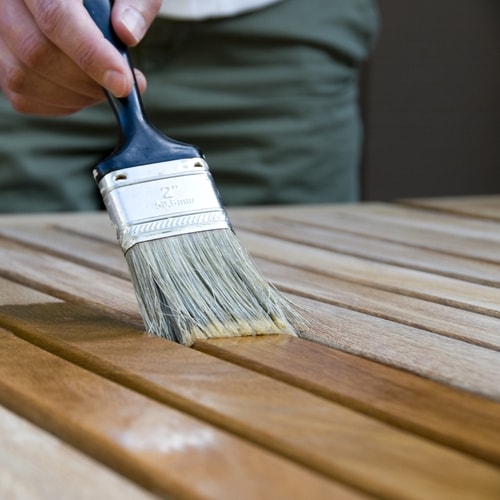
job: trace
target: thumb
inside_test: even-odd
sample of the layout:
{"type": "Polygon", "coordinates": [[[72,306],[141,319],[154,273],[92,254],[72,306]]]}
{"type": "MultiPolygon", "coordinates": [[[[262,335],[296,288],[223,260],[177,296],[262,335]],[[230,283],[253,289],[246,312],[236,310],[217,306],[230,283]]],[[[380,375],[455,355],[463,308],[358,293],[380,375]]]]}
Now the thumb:
{"type": "Polygon", "coordinates": [[[112,22],[114,30],[120,39],[128,46],[134,46],[143,38],[157,14],[163,1],[159,0],[116,0],[113,6],[112,13],[112,22]]]}

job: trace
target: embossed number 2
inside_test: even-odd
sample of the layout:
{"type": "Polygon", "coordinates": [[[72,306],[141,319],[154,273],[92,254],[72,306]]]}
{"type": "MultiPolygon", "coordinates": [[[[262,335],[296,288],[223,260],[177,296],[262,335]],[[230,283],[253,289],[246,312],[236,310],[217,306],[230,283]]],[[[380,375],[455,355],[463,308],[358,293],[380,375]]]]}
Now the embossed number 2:
{"type": "Polygon", "coordinates": [[[171,190],[172,191],[177,187],[175,186],[162,186],[161,189],[161,191],[163,195],[163,199],[169,199],[173,197],[173,194],[171,194],[171,190]]]}

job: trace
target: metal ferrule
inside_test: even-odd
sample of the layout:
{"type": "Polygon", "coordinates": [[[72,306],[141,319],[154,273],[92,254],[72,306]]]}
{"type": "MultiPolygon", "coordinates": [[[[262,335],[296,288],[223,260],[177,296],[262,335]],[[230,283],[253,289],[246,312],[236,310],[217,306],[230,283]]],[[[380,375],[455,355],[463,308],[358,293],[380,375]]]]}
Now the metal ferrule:
{"type": "Polygon", "coordinates": [[[201,157],[163,162],[116,170],[105,175],[98,184],[105,205],[117,232],[118,239],[124,252],[137,243],[173,236],[208,230],[231,228],[230,222],[223,207],[211,174],[205,161],[201,157]]]}

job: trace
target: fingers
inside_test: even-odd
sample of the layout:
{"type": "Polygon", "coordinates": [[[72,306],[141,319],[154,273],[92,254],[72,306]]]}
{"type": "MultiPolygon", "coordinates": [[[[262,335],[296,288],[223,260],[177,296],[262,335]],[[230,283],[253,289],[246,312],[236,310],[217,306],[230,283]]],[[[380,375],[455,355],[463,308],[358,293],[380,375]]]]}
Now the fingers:
{"type": "MultiPolygon", "coordinates": [[[[8,90],[3,92],[15,110],[21,113],[49,116],[66,116],[77,112],[82,109],[98,103],[104,100],[104,95],[101,90],[98,97],[94,98],[74,93],[62,87],[58,87],[52,83],[38,76],[35,83],[36,92],[27,93],[23,91],[18,93],[8,90]]],[[[146,85],[144,76],[140,73],[136,72],[136,77],[140,83],[140,88],[145,88],[146,85]]]]}
{"type": "Polygon", "coordinates": [[[39,29],[27,7],[23,2],[14,0],[0,3],[0,87],[15,109],[21,112],[52,115],[67,114],[103,99],[102,90],[97,83],[84,73],[57,47],[48,40],[39,29]]]}
{"type": "MultiPolygon", "coordinates": [[[[103,99],[102,86],[118,97],[129,95],[133,84],[133,76],[127,62],[103,36],[84,8],[81,0],[10,0],[0,2],[0,88],[16,110],[25,113],[53,115],[70,114],[103,99]]],[[[126,43],[130,43],[141,37],[152,21],[160,3],[156,0],[116,0],[113,17],[126,43]],[[134,24],[131,20],[135,15],[140,17],[134,24]]],[[[136,76],[140,91],[146,88],[146,80],[140,72],[136,76]]]]}
{"type": "Polygon", "coordinates": [[[98,84],[106,88],[117,97],[124,97],[130,93],[133,82],[132,73],[125,60],[113,46],[103,36],[84,7],[82,2],[78,0],[24,0],[41,34],[67,56],[84,73],[98,84]]]}

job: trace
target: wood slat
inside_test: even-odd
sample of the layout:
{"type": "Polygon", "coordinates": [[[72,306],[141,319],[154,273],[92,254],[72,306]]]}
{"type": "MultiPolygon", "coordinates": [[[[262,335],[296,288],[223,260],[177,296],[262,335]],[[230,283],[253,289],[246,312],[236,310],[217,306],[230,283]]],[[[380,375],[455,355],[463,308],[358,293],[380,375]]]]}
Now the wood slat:
{"type": "MultiPolygon", "coordinates": [[[[358,215],[373,218],[382,221],[396,222],[409,228],[424,229],[444,235],[460,236],[472,239],[494,242],[500,242],[500,234],[498,234],[498,221],[484,220],[466,217],[455,214],[418,208],[408,205],[381,203],[367,203],[349,207],[349,212],[358,215]]],[[[339,212],[346,213],[346,207],[338,207],[339,212]]],[[[328,212],[323,209],[322,214],[328,212]]]]}
{"type": "MultiPolygon", "coordinates": [[[[464,261],[463,257],[472,258],[479,262],[499,263],[500,241],[497,236],[498,226],[489,222],[489,232],[460,229],[459,219],[456,225],[429,223],[424,219],[408,216],[389,216],[388,211],[384,214],[367,205],[363,210],[359,209],[345,212],[340,210],[330,213],[323,213],[315,219],[312,227],[318,227],[356,235],[365,236],[373,240],[398,243],[404,249],[422,249],[430,251],[437,258],[445,256],[450,257],[455,256],[457,262],[464,261]]],[[[299,216],[291,222],[296,226],[302,226],[306,231],[311,224],[307,224],[305,216],[299,216]]],[[[428,256],[426,251],[416,255],[428,256]]],[[[278,218],[283,222],[289,219],[278,218]]],[[[483,226],[488,223],[480,221],[483,226]]],[[[320,245],[322,240],[317,240],[320,245]]]]}
{"type": "MultiPolygon", "coordinates": [[[[22,227],[17,223],[14,234],[18,240],[25,241],[49,251],[59,253],[70,259],[74,259],[76,254],[78,260],[114,275],[127,275],[126,265],[120,250],[114,247],[106,247],[106,252],[102,251],[101,243],[87,240],[83,238],[50,228],[34,229],[30,226],[22,227]],[[106,258],[108,254],[113,254],[113,259],[106,258]]],[[[416,325],[429,328],[433,331],[442,331],[442,327],[426,324],[426,320],[432,324],[434,319],[446,314],[448,307],[423,302],[403,296],[395,297],[392,295],[391,300],[396,300],[409,304],[405,309],[398,306],[397,310],[403,309],[396,319],[401,320],[406,317],[407,323],[412,324],[415,310],[422,310],[421,322],[417,322],[416,325]],[[427,303],[430,309],[429,315],[425,309],[427,303]]],[[[458,336],[464,336],[463,330],[467,330],[471,337],[479,337],[484,334],[483,342],[493,345],[497,336],[493,334],[497,321],[493,321],[490,326],[487,316],[482,318],[483,325],[474,322],[470,323],[466,320],[467,316],[456,319],[453,311],[453,321],[447,322],[459,330],[452,333],[458,336]]],[[[388,295],[382,291],[378,293],[383,297],[378,307],[391,306],[391,301],[387,302],[388,295]]],[[[375,308],[374,314],[386,317],[386,313],[375,308]]],[[[366,296],[366,289],[359,288],[355,293],[366,296]]],[[[489,269],[484,269],[484,275],[493,275],[491,265],[489,269]]],[[[344,283],[343,287],[349,288],[349,284],[344,283]]],[[[394,315],[389,315],[389,319],[394,319],[394,315]]],[[[478,317],[472,313],[471,318],[478,317]]],[[[460,310],[459,317],[464,315],[460,310]]],[[[334,281],[335,289],[339,289],[334,281]]],[[[370,295],[377,294],[373,290],[370,295]]]]}
{"type": "Polygon", "coordinates": [[[137,325],[142,325],[142,320],[139,313],[134,291],[131,282],[127,279],[123,279],[87,266],[80,264],[6,240],[0,240],[0,276],[11,278],[15,281],[26,284],[31,288],[54,295],[59,298],[82,302],[99,309],[109,312],[113,312],[125,317],[137,325]]]}
{"type": "Polygon", "coordinates": [[[314,213],[303,213],[299,210],[274,214],[270,212],[260,214],[260,218],[273,217],[294,220],[327,227],[343,226],[345,230],[350,230],[377,237],[378,232],[365,228],[362,220],[359,229],[356,224],[349,226],[346,221],[361,219],[371,220],[375,222],[388,222],[388,227],[384,228],[380,238],[386,233],[396,241],[406,241],[398,237],[398,233],[404,235],[406,229],[415,229],[415,233],[407,232],[411,244],[425,244],[429,242],[432,249],[432,235],[436,234],[442,238],[435,243],[444,246],[444,241],[450,241],[449,247],[453,248],[454,237],[471,239],[486,242],[500,242],[500,236],[498,232],[498,222],[491,220],[482,220],[439,211],[435,211],[406,205],[371,202],[352,205],[333,205],[329,207],[318,207],[314,213]]]}
{"type": "MultiPolygon", "coordinates": [[[[414,230],[394,231],[390,235],[383,232],[391,227],[386,221],[374,221],[364,215],[348,214],[344,217],[340,213],[335,217],[326,217],[324,222],[318,217],[313,224],[305,224],[299,221],[282,218],[271,218],[237,217],[237,228],[282,239],[375,261],[409,268],[497,287],[500,282],[500,264],[471,259],[460,255],[460,253],[474,253],[474,248],[463,252],[459,249],[465,245],[461,240],[461,247],[448,247],[449,242],[445,242],[448,253],[439,250],[439,244],[434,244],[435,249],[431,249],[431,241],[436,240],[434,236],[430,237],[427,248],[419,248],[424,245],[421,241],[414,241],[405,234],[410,233],[415,237],[414,230]],[[458,255],[450,255],[453,251],[458,255]]],[[[488,244],[487,254],[489,259],[499,259],[500,243],[488,244]]]]}
{"type": "Polygon", "coordinates": [[[331,400],[340,402],[398,426],[500,465],[500,404],[452,388],[412,374],[334,349],[326,349],[318,343],[308,342],[289,336],[269,336],[262,340],[251,337],[241,338],[225,338],[196,342],[195,348],[292,384],[331,400]]]}
{"type": "MultiPolygon", "coordinates": [[[[262,220],[250,216],[240,217],[235,218],[239,228],[309,244],[313,242],[317,245],[339,252],[373,260],[412,268],[492,286],[497,286],[500,282],[500,265],[454,256],[397,243],[393,243],[355,234],[336,231],[330,227],[320,227],[302,224],[291,220],[266,217],[262,220]]],[[[106,232],[98,235],[101,240],[96,238],[90,239],[69,231],[67,228],[50,226],[34,227],[31,222],[10,227],[0,227],[0,233],[11,239],[66,258],[78,263],[82,263],[119,277],[128,278],[128,272],[122,252],[114,240],[106,241],[106,238],[112,238],[109,229],[105,224],[106,232]]],[[[367,223],[369,230],[373,229],[374,223],[367,223]]],[[[357,232],[359,227],[355,225],[357,232]]],[[[500,254],[500,243],[498,249],[500,254]]]]}
{"type": "Polygon", "coordinates": [[[376,288],[440,303],[491,316],[500,317],[500,289],[454,279],[361,258],[337,253],[326,250],[240,230],[239,235],[243,244],[253,256],[275,261],[293,267],[305,269],[376,288]]]}
{"type": "Polygon", "coordinates": [[[421,248],[451,256],[467,257],[480,261],[499,264],[500,241],[486,232],[478,235],[477,231],[472,237],[473,231],[463,231],[453,231],[454,226],[448,226],[446,230],[437,224],[433,228],[425,224],[409,223],[403,219],[398,220],[394,217],[382,217],[378,214],[372,214],[369,210],[338,214],[338,217],[321,218],[318,222],[325,221],[325,227],[329,227],[366,235],[383,240],[399,242],[406,246],[421,248]]]}
{"type": "Polygon", "coordinates": [[[164,495],[173,495],[177,498],[286,498],[292,495],[302,498],[318,495],[319,499],[338,495],[349,497],[351,492],[304,469],[205,423],[123,387],[40,349],[0,329],[2,348],[0,352],[0,403],[13,409],[60,438],[152,491],[164,495]]]}
{"type": "Polygon", "coordinates": [[[290,290],[297,295],[301,295],[387,320],[441,335],[498,351],[500,350],[500,319],[483,315],[449,306],[391,292],[329,276],[322,273],[295,268],[262,259],[255,259],[258,267],[270,281],[283,290],[290,290]]]}
{"type": "Polygon", "coordinates": [[[480,196],[469,196],[438,198],[429,198],[423,199],[419,198],[399,200],[401,203],[421,208],[449,212],[477,218],[495,220],[500,220],[500,195],[482,195],[480,196]]]}
{"type": "MultiPolygon", "coordinates": [[[[84,308],[70,304],[48,303],[35,306],[3,306],[1,322],[19,335],[85,367],[90,372],[100,373],[122,385],[131,387],[165,404],[180,407],[206,421],[214,423],[278,453],[372,494],[402,498],[426,498],[430,495],[458,498],[475,488],[488,498],[500,489],[500,470],[490,465],[408,433],[330,401],[260,374],[161,339],[147,337],[125,325],[84,308]]],[[[130,402],[132,408],[139,408],[138,402],[130,402]]],[[[216,448],[221,452],[225,445],[219,443],[216,448]]]]}
{"type": "Polygon", "coordinates": [[[55,437],[0,406],[0,498],[12,500],[25,500],[29,499],[48,500],[70,497],[75,500],[92,500],[96,498],[105,498],[111,500],[146,500],[157,498],[125,478],[89,458],[55,437]]]}
{"type": "MultiPolygon", "coordinates": [[[[123,253],[116,240],[112,240],[111,232],[107,225],[103,225],[109,233],[108,238],[82,236],[68,227],[59,227],[51,224],[34,226],[33,222],[26,221],[10,226],[0,224],[0,233],[6,240],[18,242],[27,247],[57,256],[62,256],[72,262],[84,265],[124,279],[129,279],[129,274],[123,253]]],[[[97,226],[95,218],[91,216],[91,221],[84,226],[90,228],[97,226]]]]}
{"type": "Polygon", "coordinates": [[[500,400],[499,372],[500,366],[498,357],[500,353],[437,335],[421,330],[317,301],[296,296],[292,299],[307,312],[307,318],[315,318],[308,331],[304,334],[304,338],[388,365],[412,372],[430,379],[494,400],[500,400]]]}

